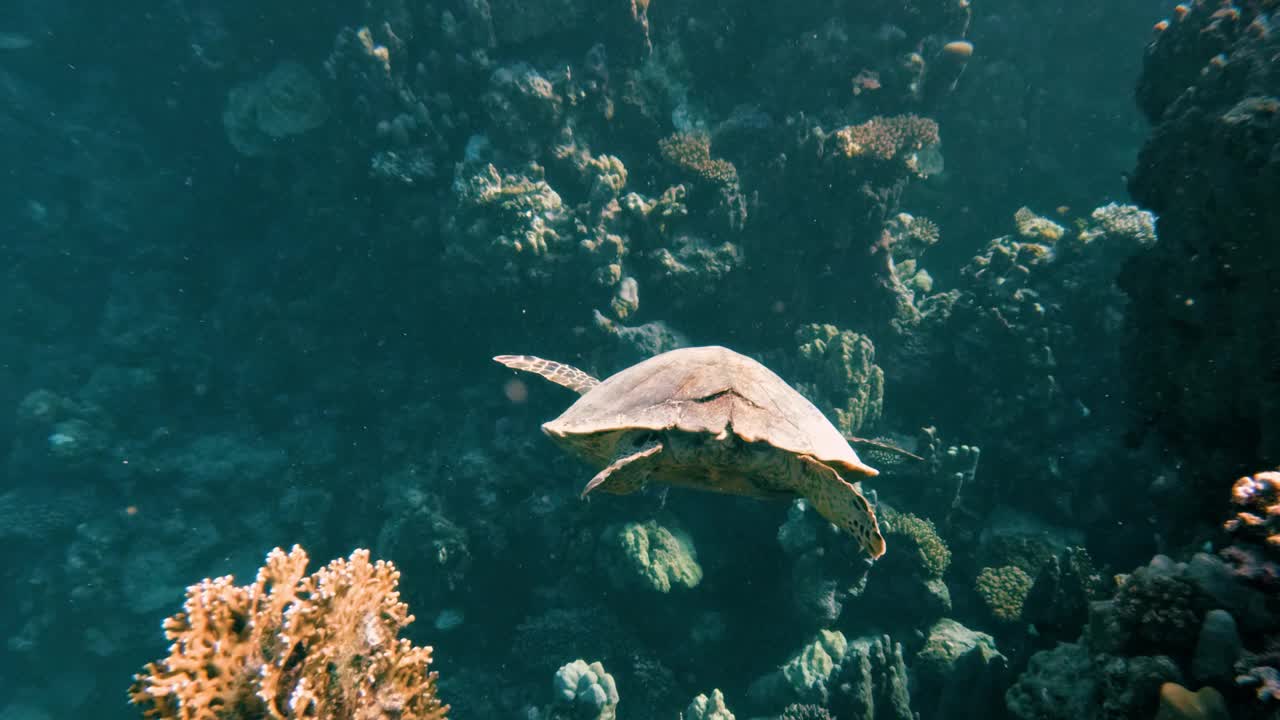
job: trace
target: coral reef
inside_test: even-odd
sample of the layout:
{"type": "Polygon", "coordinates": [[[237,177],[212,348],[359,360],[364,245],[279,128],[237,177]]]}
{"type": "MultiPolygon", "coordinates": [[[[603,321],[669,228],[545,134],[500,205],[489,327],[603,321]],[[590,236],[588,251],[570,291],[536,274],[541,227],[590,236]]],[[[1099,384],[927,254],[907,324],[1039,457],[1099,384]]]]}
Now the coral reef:
{"type": "Polygon", "coordinates": [[[883,514],[888,536],[900,541],[900,552],[909,556],[914,552],[914,559],[921,571],[929,578],[940,579],[946,573],[951,561],[951,553],[945,542],[941,538],[932,522],[909,513],[903,513],[886,506],[883,514]]]}
{"type": "MultiPolygon", "coordinates": [[[[1153,129],[1141,150],[1128,186],[1134,199],[1157,214],[1160,242],[1126,264],[1123,284],[1133,303],[1125,349],[1133,355],[1129,375],[1146,424],[1172,445],[1184,447],[1191,493],[1207,499],[1220,472],[1236,476],[1273,463],[1280,446],[1280,424],[1276,423],[1280,381],[1274,372],[1274,352],[1268,341],[1280,328],[1280,316],[1270,310],[1280,253],[1272,239],[1280,228],[1271,189],[1280,175],[1279,78],[1270,70],[1277,40],[1272,2],[1251,1],[1236,3],[1197,0],[1173,7],[1147,46],[1135,98],[1153,129]],[[1186,407],[1186,413],[1162,413],[1157,408],[1186,407]]],[[[1194,502],[1170,510],[1171,516],[1189,515],[1199,520],[1216,521],[1222,509],[1218,494],[1212,502],[1194,502]]]]}
{"type": "MultiPolygon", "coordinates": [[[[1014,717],[1154,717],[1164,683],[1217,690],[1235,718],[1264,714],[1278,693],[1274,488],[1261,472],[1223,531],[1221,482],[1274,464],[1275,384],[1270,352],[1275,113],[1273,2],[1188,2],[1150,37],[1147,3],[1057,6],[1001,0],[757,3],[546,0],[284,4],[175,0],[146,7],[17,1],[0,29],[0,129],[10,141],[2,267],[0,412],[0,568],[11,611],[0,615],[0,717],[122,716],[114,678],[157,649],[151,628],[193,577],[209,577],[189,607],[222,615],[241,642],[176,647],[148,671],[170,684],[136,685],[155,713],[174,711],[182,673],[208,674],[192,654],[245,652],[249,665],[208,680],[240,683],[246,714],[362,716],[330,701],[360,687],[301,679],[411,657],[399,678],[436,692],[429,653],[396,639],[414,606],[450,667],[437,682],[460,716],[542,718],[616,716],[619,685],[636,717],[723,716],[799,715],[907,720],[990,713],[1013,676],[1014,717]],[[618,503],[579,502],[573,469],[536,432],[566,396],[494,373],[483,360],[497,352],[544,352],[600,375],[675,346],[720,343],[769,361],[832,419],[880,473],[861,488],[883,515],[889,553],[871,563],[804,502],[755,503],[646,489],[618,503]],[[259,548],[298,543],[315,551],[367,546],[405,573],[399,585],[362,554],[308,576],[282,555],[295,580],[238,587],[220,577],[260,566],[259,548]],[[363,623],[287,612],[319,580],[387,611],[363,623]],[[1125,80],[1136,72],[1149,42],[1137,99],[1154,128],[1133,175],[1134,207],[1119,186],[1143,131],[1125,80]],[[336,577],[366,566],[379,591],[358,592],[336,577]],[[281,616],[246,625],[254,592],[281,616]]],[[[445,713],[397,702],[398,680],[363,695],[391,715],[445,713]]]]}
{"type": "Polygon", "coordinates": [[[796,332],[799,358],[797,372],[804,376],[818,378],[812,383],[798,383],[796,387],[822,409],[834,415],[835,424],[845,435],[857,435],[875,426],[881,416],[884,399],[884,373],[875,363],[875,347],[867,337],[829,325],[806,325],[796,332]]]}
{"type": "Polygon", "coordinates": [[[1015,565],[997,567],[987,567],[982,569],[975,579],[975,589],[992,616],[1002,622],[1015,622],[1022,619],[1023,606],[1033,584],[1032,578],[1021,568],[1015,565]]]}
{"type": "Polygon", "coordinates": [[[1072,547],[1048,559],[1041,567],[1023,604],[1021,616],[1023,620],[1035,626],[1038,635],[1050,642],[1063,642],[1073,640],[1087,620],[1089,603],[1103,598],[1104,584],[1101,576],[1094,567],[1090,557],[1084,548],[1072,547]]]}
{"type": "Polygon", "coordinates": [[[863,123],[838,129],[833,134],[837,150],[849,158],[869,158],[882,161],[892,160],[906,154],[903,162],[914,172],[921,172],[915,152],[940,142],[938,124],[931,119],[908,114],[890,117],[874,117],[863,123]]]}
{"type": "Polygon", "coordinates": [[[553,682],[555,698],[547,717],[553,720],[613,720],[616,716],[619,696],[614,677],[606,672],[600,662],[588,663],[580,659],[564,665],[557,671],[553,682]]]}
{"type": "Polygon", "coordinates": [[[984,715],[1001,713],[1003,709],[1003,694],[1009,683],[1009,660],[997,649],[995,639],[988,634],[974,631],[949,618],[943,618],[929,628],[925,644],[916,654],[912,666],[916,705],[924,716],[939,718],[960,718],[978,714],[984,715]]]}
{"type": "Polygon", "coordinates": [[[230,576],[208,579],[188,588],[184,611],[165,620],[165,636],[173,642],[169,656],[144,668],[130,689],[130,701],[143,707],[145,717],[164,718],[208,717],[271,718],[380,718],[389,716],[442,720],[450,708],[436,697],[436,672],[430,671],[431,647],[416,647],[397,634],[414,619],[398,594],[399,572],[388,562],[369,563],[369,552],[361,549],[306,576],[307,554],[296,545],[287,554],[278,547],[269,553],[253,584],[237,587],[230,576]]]}
{"type": "Polygon", "coordinates": [[[619,588],[647,588],[660,593],[668,593],[679,586],[687,589],[697,587],[703,576],[703,571],[697,560],[696,551],[688,535],[678,529],[674,530],[651,520],[644,523],[633,523],[606,528],[601,537],[602,564],[608,575],[619,588]]]}
{"type": "Polygon", "coordinates": [[[1236,514],[1224,523],[1224,529],[1244,541],[1262,545],[1280,551],[1280,471],[1267,471],[1238,479],[1231,489],[1231,501],[1236,514]]]}
{"type": "Polygon", "coordinates": [[[718,689],[714,689],[710,696],[701,694],[694,698],[682,714],[680,720],[735,720],[735,716],[726,705],[723,693],[718,689]]]}

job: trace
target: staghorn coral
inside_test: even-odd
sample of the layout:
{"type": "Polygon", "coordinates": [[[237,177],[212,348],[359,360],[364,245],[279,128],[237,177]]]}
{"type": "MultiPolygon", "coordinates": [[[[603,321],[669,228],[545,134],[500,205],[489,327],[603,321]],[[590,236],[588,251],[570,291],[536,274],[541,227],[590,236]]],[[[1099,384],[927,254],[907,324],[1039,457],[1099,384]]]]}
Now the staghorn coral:
{"type": "Polygon", "coordinates": [[[145,707],[144,717],[202,720],[245,718],[365,720],[395,716],[404,720],[443,720],[449,708],[436,697],[436,673],[429,670],[432,648],[415,646],[396,635],[415,619],[398,597],[399,573],[389,561],[370,563],[368,550],[359,549],[306,576],[307,554],[296,544],[287,555],[281,548],[272,549],[252,585],[235,586],[231,576],[208,579],[189,587],[183,611],[164,621],[165,636],[173,642],[168,658],[148,664],[136,677],[129,693],[131,702],[145,707]]]}
{"type": "Polygon", "coordinates": [[[1032,587],[1033,581],[1029,574],[1019,567],[1012,565],[997,567],[984,567],[975,578],[975,589],[992,616],[1002,622],[1015,622],[1021,619],[1025,600],[1032,587]]]}

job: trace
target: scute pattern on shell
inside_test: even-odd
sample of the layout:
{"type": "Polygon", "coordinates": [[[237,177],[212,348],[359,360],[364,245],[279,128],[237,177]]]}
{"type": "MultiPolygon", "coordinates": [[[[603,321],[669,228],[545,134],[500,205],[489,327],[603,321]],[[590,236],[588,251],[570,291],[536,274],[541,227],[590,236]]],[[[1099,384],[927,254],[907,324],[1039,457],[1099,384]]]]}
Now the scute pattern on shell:
{"type": "Polygon", "coordinates": [[[608,378],[585,394],[559,417],[543,425],[545,431],[571,448],[583,451],[577,444],[588,436],[625,430],[678,430],[716,435],[730,431],[747,442],[764,442],[791,453],[807,454],[845,471],[872,477],[879,473],[862,462],[845,439],[820,410],[773,372],[753,359],[720,346],[681,348],[647,359],[608,378]]]}

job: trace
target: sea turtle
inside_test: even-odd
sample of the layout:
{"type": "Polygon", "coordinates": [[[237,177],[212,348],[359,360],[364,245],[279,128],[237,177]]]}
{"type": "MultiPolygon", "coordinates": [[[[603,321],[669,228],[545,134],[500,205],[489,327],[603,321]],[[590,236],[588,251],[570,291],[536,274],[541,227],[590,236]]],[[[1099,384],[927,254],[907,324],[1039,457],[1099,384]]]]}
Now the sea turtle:
{"type": "Polygon", "coordinates": [[[601,469],[582,490],[582,498],[596,489],[619,495],[635,492],[650,480],[708,491],[761,498],[805,497],[822,516],[852,534],[871,558],[879,558],[886,549],[873,509],[857,487],[841,478],[841,471],[869,477],[879,472],[861,461],[846,439],[812,403],[758,361],[720,346],[678,348],[647,359],[601,381],[574,367],[526,355],[501,355],[493,360],[511,368],[533,373],[582,394],[562,415],[541,425],[544,432],[564,448],[601,469]]]}

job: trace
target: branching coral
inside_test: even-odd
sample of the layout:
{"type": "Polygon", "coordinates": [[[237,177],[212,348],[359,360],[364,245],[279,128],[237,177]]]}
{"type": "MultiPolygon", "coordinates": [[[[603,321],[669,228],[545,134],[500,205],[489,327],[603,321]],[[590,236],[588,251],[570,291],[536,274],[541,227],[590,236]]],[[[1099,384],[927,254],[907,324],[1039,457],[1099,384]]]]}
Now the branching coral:
{"type": "Polygon", "coordinates": [[[296,544],[288,554],[278,547],[269,553],[253,584],[236,587],[231,576],[207,579],[189,588],[183,611],[164,621],[165,636],[172,642],[169,657],[149,664],[136,677],[129,694],[132,702],[145,707],[144,717],[192,720],[232,720],[240,718],[359,720],[394,717],[404,720],[443,720],[449,708],[436,697],[436,672],[429,670],[433,650],[396,637],[414,619],[397,593],[399,573],[389,561],[370,563],[368,550],[357,550],[310,575],[304,575],[309,557],[296,544]]]}
{"type": "Polygon", "coordinates": [[[738,184],[737,170],[733,164],[723,159],[713,159],[710,154],[710,138],[706,133],[680,132],[665,138],[659,142],[659,148],[663,158],[670,164],[708,184],[726,186],[738,184]]]}
{"type": "Polygon", "coordinates": [[[892,160],[904,152],[913,152],[939,143],[939,128],[934,120],[911,114],[893,116],[876,116],[863,123],[842,128],[834,132],[838,150],[848,158],[868,157],[883,161],[892,160]]]}

